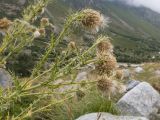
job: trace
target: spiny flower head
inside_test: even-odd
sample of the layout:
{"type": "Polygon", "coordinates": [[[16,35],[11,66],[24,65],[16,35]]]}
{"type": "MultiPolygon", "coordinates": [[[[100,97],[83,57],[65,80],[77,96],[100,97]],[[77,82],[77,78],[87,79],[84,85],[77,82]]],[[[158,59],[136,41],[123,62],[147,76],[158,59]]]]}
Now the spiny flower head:
{"type": "Polygon", "coordinates": [[[95,66],[96,66],[96,69],[99,75],[108,74],[106,75],[111,76],[113,74],[117,67],[117,62],[115,57],[111,54],[106,54],[103,56],[99,55],[98,57],[98,61],[95,66]]]}
{"type": "Polygon", "coordinates": [[[112,80],[109,78],[105,76],[101,76],[98,81],[97,84],[98,89],[106,96],[110,95],[113,94],[111,95],[115,95],[119,93],[120,93],[120,94],[125,92],[126,90],[126,86],[125,86],[122,84],[114,80],[112,80]]]}
{"type": "Polygon", "coordinates": [[[72,49],[76,49],[76,43],[73,41],[71,41],[70,43],[69,41],[68,48],[72,49]]]}
{"type": "Polygon", "coordinates": [[[86,9],[81,12],[85,15],[84,16],[81,21],[82,25],[86,28],[90,30],[97,31],[98,31],[100,27],[105,27],[106,23],[106,21],[103,15],[99,12],[95,10],[91,9],[86,9]]]}
{"type": "Polygon", "coordinates": [[[104,54],[102,53],[108,52],[112,53],[113,51],[113,46],[110,41],[108,37],[104,37],[103,39],[105,39],[101,41],[97,46],[97,52],[100,54],[104,54]]]}
{"type": "Polygon", "coordinates": [[[41,27],[44,27],[49,25],[49,19],[47,18],[42,18],[41,21],[40,25],[41,23],[41,27]]]}
{"type": "Polygon", "coordinates": [[[41,35],[45,35],[46,31],[45,33],[45,28],[42,28],[38,29],[38,30],[41,35]]]}
{"type": "Polygon", "coordinates": [[[111,91],[112,86],[113,87],[112,79],[111,81],[109,78],[102,76],[104,77],[100,77],[97,83],[97,88],[102,92],[106,94],[110,93],[111,91]]]}
{"type": "Polygon", "coordinates": [[[0,19],[0,29],[8,29],[8,28],[11,24],[12,22],[6,18],[2,18],[4,19],[0,19]]]}

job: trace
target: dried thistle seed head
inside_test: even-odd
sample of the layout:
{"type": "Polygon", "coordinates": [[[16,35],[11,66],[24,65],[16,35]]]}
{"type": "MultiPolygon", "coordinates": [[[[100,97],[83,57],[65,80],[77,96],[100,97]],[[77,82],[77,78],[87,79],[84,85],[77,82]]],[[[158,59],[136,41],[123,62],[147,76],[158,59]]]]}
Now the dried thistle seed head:
{"type": "Polygon", "coordinates": [[[106,77],[104,77],[102,76],[99,80],[97,84],[98,89],[106,96],[113,95],[117,95],[119,92],[120,94],[126,92],[126,86],[120,83],[115,80],[112,80],[106,77]]]}
{"type": "Polygon", "coordinates": [[[39,38],[41,35],[39,31],[37,29],[33,34],[34,38],[39,38]]]}
{"type": "Polygon", "coordinates": [[[45,33],[45,28],[41,28],[38,30],[41,35],[45,35],[46,31],[45,33]]]}
{"type": "Polygon", "coordinates": [[[85,15],[84,16],[81,21],[82,25],[86,28],[92,30],[96,30],[97,31],[100,27],[104,27],[106,22],[106,21],[103,15],[99,12],[95,10],[91,9],[86,9],[81,12],[85,15]]]}
{"type": "Polygon", "coordinates": [[[72,49],[76,49],[76,43],[73,41],[72,41],[68,44],[68,48],[72,49]]]}
{"type": "Polygon", "coordinates": [[[104,40],[97,45],[97,52],[100,54],[107,52],[108,52],[112,53],[113,51],[113,46],[110,41],[106,36],[104,39],[104,40]]]}
{"type": "Polygon", "coordinates": [[[101,77],[98,81],[97,84],[97,88],[102,92],[106,93],[110,92],[111,89],[113,85],[112,80],[108,79],[110,78],[105,77],[101,77]]]}
{"type": "Polygon", "coordinates": [[[8,29],[8,28],[11,24],[12,22],[6,18],[2,18],[4,19],[0,19],[0,29],[8,29]]]}
{"type": "Polygon", "coordinates": [[[121,80],[123,77],[123,70],[117,70],[116,73],[116,78],[121,80]]]}
{"type": "Polygon", "coordinates": [[[109,76],[113,75],[113,74],[117,67],[117,62],[115,57],[111,54],[106,54],[108,55],[100,56],[98,57],[98,61],[95,66],[96,66],[96,69],[99,75],[107,74],[109,76]]]}
{"type": "Polygon", "coordinates": [[[49,18],[42,18],[41,21],[41,26],[44,27],[49,25],[49,18]]]}

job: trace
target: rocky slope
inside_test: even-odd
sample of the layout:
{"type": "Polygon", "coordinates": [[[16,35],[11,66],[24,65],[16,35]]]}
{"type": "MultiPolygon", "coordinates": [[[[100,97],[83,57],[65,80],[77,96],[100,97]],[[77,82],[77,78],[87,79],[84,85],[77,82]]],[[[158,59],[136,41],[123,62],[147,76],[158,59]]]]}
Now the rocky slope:
{"type": "Polygon", "coordinates": [[[17,18],[15,17],[20,16],[22,10],[27,1],[28,0],[13,0],[15,1],[11,0],[1,0],[0,3],[0,18],[6,16],[10,18],[17,18]]]}

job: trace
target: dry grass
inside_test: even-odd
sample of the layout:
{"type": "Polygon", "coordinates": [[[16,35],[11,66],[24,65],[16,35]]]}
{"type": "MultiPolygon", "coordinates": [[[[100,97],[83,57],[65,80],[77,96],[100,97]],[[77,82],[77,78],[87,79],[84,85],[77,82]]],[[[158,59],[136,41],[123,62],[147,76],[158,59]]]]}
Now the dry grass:
{"type": "MultiPolygon", "coordinates": [[[[144,71],[141,73],[137,74],[133,72],[133,80],[134,79],[148,82],[154,86],[158,91],[158,88],[160,92],[160,86],[159,88],[160,84],[160,74],[156,73],[156,71],[160,71],[160,63],[144,63],[142,67],[143,67],[144,71]]],[[[133,69],[131,70],[133,71],[133,69]]]]}

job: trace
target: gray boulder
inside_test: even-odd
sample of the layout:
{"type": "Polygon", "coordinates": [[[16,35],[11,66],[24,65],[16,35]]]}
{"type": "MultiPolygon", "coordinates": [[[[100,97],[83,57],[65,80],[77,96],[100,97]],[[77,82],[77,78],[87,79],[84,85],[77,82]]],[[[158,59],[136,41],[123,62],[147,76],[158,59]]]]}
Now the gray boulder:
{"type": "Polygon", "coordinates": [[[1,68],[0,69],[0,87],[6,88],[12,86],[12,82],[11,75],[5,70],[1,68]]]}
{"type": "Polygon", "coordinates": [[[143,68],[141,67],[136,67],[135,70],[136,73],[142,73],[143,72],[143,68]]]}
{"type": "Polygon", "coordinates": [[[141,82],[137,80],[129,80],[126,85],[126,91],[129,91],[135,87],[141,82]]]}
{"type": "Polygon", "coordinates": [[[157,106],[159,104],[160,100],[160,95],[149,83],[143,82],[139,84],[127,93],[118,101],[117,105],[123,115],[129,115],[138,116],[142,116],[149,117],[151,113],[152,113],[156,110],[154,109],[158,109],[157,106]]]}
{"type": "Polygon", "coordinates": [[[89,113],[91,114],[87,114],[83,116],[82,116],[75,120],[150,120],[144,117],[127,116],[117,116],[107,113],[89,113]]]}

